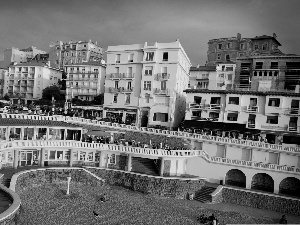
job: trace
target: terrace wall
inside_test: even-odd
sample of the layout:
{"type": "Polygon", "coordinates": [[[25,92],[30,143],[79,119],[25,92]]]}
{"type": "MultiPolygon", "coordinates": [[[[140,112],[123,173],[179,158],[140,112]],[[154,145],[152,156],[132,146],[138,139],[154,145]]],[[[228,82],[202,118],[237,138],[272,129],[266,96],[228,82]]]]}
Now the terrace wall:
{"type": "Polygon", "coordinates": [[[250,191],[244,190],[235,189],[223,187],[222,191],[222,196],[223,202],[226,202],[241,205],[262,209],[280,212],[290,214],[296,215],[300,216],[300,199],[291,198],[287,197],[283,197],[270,194],[258,193],[250,191]]]}

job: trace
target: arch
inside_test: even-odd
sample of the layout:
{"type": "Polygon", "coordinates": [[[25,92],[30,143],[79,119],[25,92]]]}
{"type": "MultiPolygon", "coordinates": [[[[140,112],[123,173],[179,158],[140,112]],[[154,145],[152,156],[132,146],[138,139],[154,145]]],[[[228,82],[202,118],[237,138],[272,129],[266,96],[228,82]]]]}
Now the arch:
{"type": "Polygon", "coordinates": [[[226,185],[241,187],[246,188],[246,177],[244,173],[240,170],[238,169],[231,169],[226,173],[225,182],[226,185]]]}
{"type": "Polygon", "coordinates": [[[279,187],[279,193],[287,195],[300,197],[300,180],[294,177],[287,177],[280,182],[279,187]]]}
{"type": "Polygon", "coordinates": [[[265,173],[258,173],[253,176],[251,183],[251,189],[264,191],[269,192],[274,192],[274,182],[273,178],[269,175],[265,173]]]}

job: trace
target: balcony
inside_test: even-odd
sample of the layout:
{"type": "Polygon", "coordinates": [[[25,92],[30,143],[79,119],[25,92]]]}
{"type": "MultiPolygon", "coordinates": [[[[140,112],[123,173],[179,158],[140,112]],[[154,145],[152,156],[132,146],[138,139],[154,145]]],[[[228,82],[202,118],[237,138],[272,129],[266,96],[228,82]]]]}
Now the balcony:
{"type": "Polygon", "coordinates": [[[300,108],[286,108],[288,109],[284,109],[284,114],[290,116],[300,116],[300,108]]]}
{"type": "Polygon", "coordinates": [[[254,122],[252,121],[248,122],[247,123],[247,128],[253,129],[257,128],[256,125],[255,120],[254,122]]]}
{"type": "Polygon", "coordinates": [[[298,129],[299,128],[295,125],[290,124],[288,127],[288,131],[291,132],[297,132],[298,129]]]}
{"type": "Polygon", "coordinates": [[[156,75],[156,79],[157,81],[168,80],[170,79],[170,74],[166,73],[159,73],[156,75]]]}
{"type": "Polygon", "coordinates": [[[205,105],[203,104],[192,103],[188,103],[188,108],[190,109],[201,110],[205,108],[205,105]]]}
{"type": "Polygon", "coordinates": [[[88,96],[96,96],[97,94],[97,92],[82,92],[80,93],[79,91],[78,93],[74,93],[74,95],[77,94],[75,95],[80,95],[83,96],[81,95],[88,96]]]}
{"type": "Polygon", "coordinates": [[[23,87],[27,87],[27,83],[21,83],[22,88],[23,87]]]}
{"type": "Polygon", "coordinates": [[[122,76],[123,79],[133,79],[135,74],[133,73],[123,73],[122,76]]]}
{"type": "Polygon", "coordinates": [[[117,88],[109,87],[109,88],[108,92],[111,93],[118,93],[120,91],[119,88],[117,88]]]}
{"type": "Polygon", "coordinates": [[[257,106],[248,106],[246,110],[247,113],[258,113],[259,109],[259,107],[257,106]]]}
{"type": "Polygon", "coordinates": [[[155,95],[164,95],[169,96],[170,94],[170,90],[168,89],[163,90],[158,88],[156,88],[154,92],[155,95]]]}
{"type": "Polygon", "coordinates": [[[34,80],[34,76],[28,76],[27,79],[34,80]]]}
{"type": "Polygon", "coordinates": [[[34,83],[27,83],[27,87],[33,87],[34,85],[34,83]]]}
{"type": "Polygon", "coordinates": [[[207,74],[205,75],[198,75],[196,76],[196,80],[209,80],[209,75],[207,74]]]}
{"type": "Polygon", "coordinates": [[[220,111],[222,107],[222,105],[218,104],[206,104],[205,106],[205,110],[207,110],[220,111]]]}
{"type": "Polygon", "coordinates": [[[133,92],[133,88],[127,88],[121,87],[120,89],[119,87],[119,92],[126,93],[132,93],[133,92]]]}
{"type": "Polygon", "coordinates": [[[122,79],[122,77],[123,77],[121,73],[110,73],[112,74],[107,74],[107,79],[122,79]]]}

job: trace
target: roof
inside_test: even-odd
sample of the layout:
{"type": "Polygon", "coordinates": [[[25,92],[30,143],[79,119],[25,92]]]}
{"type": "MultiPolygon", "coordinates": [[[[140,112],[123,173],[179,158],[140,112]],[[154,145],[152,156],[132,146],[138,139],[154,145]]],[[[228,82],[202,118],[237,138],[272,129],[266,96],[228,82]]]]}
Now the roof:
{"type": "Polygon", "coordinates": [[[271,39],[276,42],[279,46],[283,46],[272,36],[263,35],[261,36],[256,36],[255,38],[251,38],[251,40],[258,40],[267,39],[271,39]]]}
{"type": "Polygon", "coordinates": [[[3,126],[36,126],[55,127],[65,127],[74,128],[78,127],[78,128],[82,127],[80,125],[72,124],[60,121],[42,120],[21,119],[4,118],[0,118],[0,127],[3,126]]]}
{"type": "Polygon", "coordinates": [[[270,95],[275,96],[291,96],[300,97],[300,93],[286,92],[281,92],[269,91],[265,92],[259,91],[251,91],[233,90],[212,90],[194,89],[187,89],[183,91],[187,93],[201,93],[212,94],[210,93],[219,94],[232,94],[249,95],[268,96],[270,95]]]}
{"type": "Polygon", "coordinates": [[[190,71],[216,71],[216,66],[201,66],[197,67],[192,67],[191,66],[190,71]]]}
{"type": "Polygon", "coordinates": [[[102,62],[96,61],[88,61],[90,62],[85,62],[70,64],[64,66],[72,66],[70,67],[74,66],[87,65],[102,66],[106,66],[100,63],[102,62]]]}
{"type": "Polygon", "coordinates": [[[13,67],[24,66],[43,66],[41,67],[47,66],[45,62],[27,62],[25,63],[19,63],[14,65],[10,65],[9,67],[13,67]]]}

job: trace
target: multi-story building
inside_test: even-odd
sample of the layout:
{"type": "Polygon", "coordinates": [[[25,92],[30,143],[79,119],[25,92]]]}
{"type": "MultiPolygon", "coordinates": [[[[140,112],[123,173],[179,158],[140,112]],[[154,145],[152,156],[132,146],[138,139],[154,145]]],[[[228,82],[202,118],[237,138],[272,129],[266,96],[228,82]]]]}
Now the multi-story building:
{"type": "Polygon", "coordinates": [[[3,92],[4,94],[4,80],[5,78],[8,74],[8,69],[4,68],[0,68],[0,95],[1,99],[4,95],[3,92]]]}
{"type": "Polygon", "coordinates": [[[103,49],[97,45],[97,42],[93,43],[90,39],[89,41],[69,41],[68,43],[64,43],[60,41],[59,41],[55,43],[51,43],[49,47],[49,54],[50,66],[53,67],[63,68],[66,65],[85,62],[94,61],[101,61],[102,57],[103,49]]]}
{"type": "Polygon", "coordinates": [[[201,66],[197,65],[196,67],[191,67],[190,69],[190,73],[189,88],[193,89],[208,90],[225,90],[226,88],[230,88],[233,86],[233,82],[235,77],[235,69],[236,65],[232,63],[221,63],[214,66],[201,66]]]}
{"type": "Polygon", "coordinates": [[[76,63],[71,65],[65,65],[65,69],[67,73],[66,89],[67,99],[76,98],[83,100],[91,101],[96,96],[104,92],[105,70],[105,66],[98,62],[84,62],[80,63],[76,63]]]}
{"type": "Polygon", "coordinates": [[[300,56],[294,55],[285,55],[275,56],[271,55],[269,56],[255,56],[244,58],[237,59],[236,73],[234,83],[234,89],[237,90],[265,91],[282,92],[298,92],[299,94],[299,89],[297,89],[299,82],[300,56]]]}
{"type": "Polygon", "coordinates": [[[207,65],[214,65],[218,63],[225,62],[236,62],[237,58],[242,57],[246,57],[261,55],[283,55],[283,53],[277,48],[282,45],[277,41],[277,37],[275,33],[271,36],[264,35],[260,36],[256,36],[255,38],[242,38],[238,32],[237,37],[224,38],[214,39],[209,40],[208,44],[207,61],[207,65]]]}
{"type": "Polygon", "coordinates": [[[46,54],[46,52],[38,49],[35,47],[32,46],[25,49],[11,48],[5,49],[4,54],[4,59],[2,63],[2,67],[8,67],[11,63],[15,62],[16,63],[24,63],[33,58],[37,55],[40,54],[46,54]]]}
{"type": "Polygon", "coordinates": [[[171,43],[161,43],[128,45],[116,46],[109,46],[107,52],[107,64],[105,88],[104,109],[104,117],[112,117],[118,121],[122,121],[131,124],[135,124],[139,126],[153,126],[176,127],[184,117],[185,105],[185,96],[183,91],[188,85],[190,62],[186,54],[179,41],[171,43]]]}
{"type": "Polygon", "coordinates": [[[56,84],[62,79],[62,70],[55,68],[50,67],[46,64],[42,63],[22,63],[9,66],[9,74],[5,77],[4,82],[4,95],[7,93],[14,103],[30,104],[35,100],[42,98],[42,90],[51,85],[56,84]]]}

